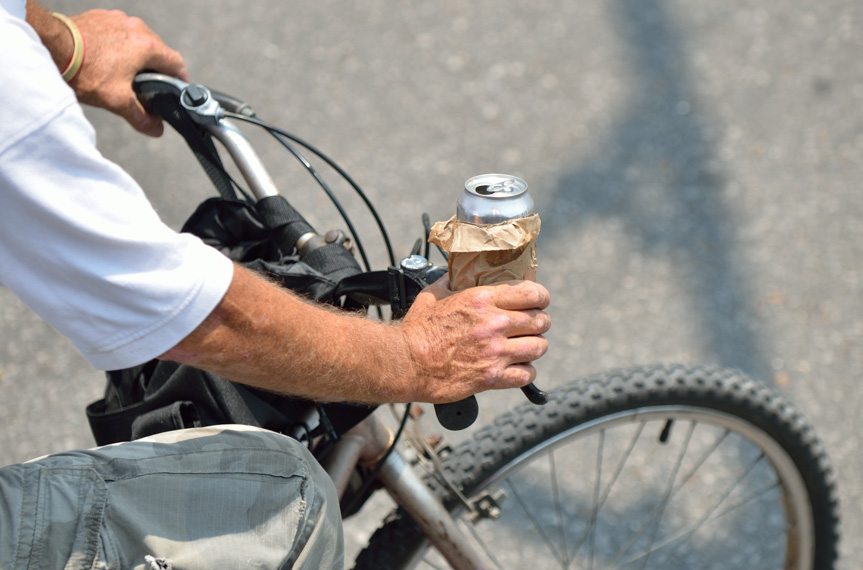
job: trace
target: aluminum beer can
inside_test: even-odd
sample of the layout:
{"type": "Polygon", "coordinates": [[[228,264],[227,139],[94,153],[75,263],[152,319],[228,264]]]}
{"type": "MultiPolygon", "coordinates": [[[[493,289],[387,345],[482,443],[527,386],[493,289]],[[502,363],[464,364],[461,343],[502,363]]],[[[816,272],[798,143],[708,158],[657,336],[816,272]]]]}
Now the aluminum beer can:
{"type": "Polygon", "coordinates": [[[528,192],[526,182],[520,178],[504,174],[485,174],[470,178],[465,182],[464,190],[457,204],[457,221],[480,225],[490,225],[530,216],[535,214],[534,203],[528,192]]]}

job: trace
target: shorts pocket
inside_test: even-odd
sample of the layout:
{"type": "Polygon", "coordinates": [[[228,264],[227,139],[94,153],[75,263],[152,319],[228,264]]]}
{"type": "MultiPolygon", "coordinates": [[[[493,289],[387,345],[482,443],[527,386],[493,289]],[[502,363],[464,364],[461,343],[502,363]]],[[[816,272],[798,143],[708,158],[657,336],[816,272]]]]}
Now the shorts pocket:
{"type": "Polygon", "coordinates": [[[17,568],[78,570],[107,567],[100,536],[107,498],[107,488],[101,476],[88,466],[39,469],[35,492],[25,498],[22,511],[23,517],[31,517],[31,524],[23,525],[19,543],[19,554],[17,568]]]}

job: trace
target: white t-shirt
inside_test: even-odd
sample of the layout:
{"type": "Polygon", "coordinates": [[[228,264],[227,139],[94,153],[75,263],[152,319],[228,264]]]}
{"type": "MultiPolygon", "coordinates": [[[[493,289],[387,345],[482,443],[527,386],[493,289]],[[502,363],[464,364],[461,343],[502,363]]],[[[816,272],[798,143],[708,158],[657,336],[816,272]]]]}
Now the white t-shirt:
{"type": "Polygon", "coordinates": [[[137,365],[164,353],[195,329],[221,301],[232,279],[233,267],[229,259],[191,235],[179,234],[162,223],[139,186],[123,170],[103,157],[96,149],[94,131],[37,35],[22,19],[25,0],[0,0],[0,53],[6,54],[0,72],[0,283],[13,291],[22,301],[72,341],[93,366],[107,370],[137,365]]]}

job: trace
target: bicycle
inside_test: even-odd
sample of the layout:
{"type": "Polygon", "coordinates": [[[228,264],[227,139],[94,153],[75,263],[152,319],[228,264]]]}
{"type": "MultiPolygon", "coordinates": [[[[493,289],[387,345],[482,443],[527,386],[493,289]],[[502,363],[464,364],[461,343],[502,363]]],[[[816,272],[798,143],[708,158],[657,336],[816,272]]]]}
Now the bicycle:
{"type": "MultiPolygon", "coordinates": [[[[398,504],[356,559],[356,569],[437,567],[470,568],[766,568],[827,569],[836,563],[839,519],[834,476],[826,454],[813,429],[779,392],[736,371],[705,366],[661,365],[605,372],[548,392],[545,405],[527,402],[503,414],[454,449],[425,435],[415,407],[407,406],[396,430],[389,430],[371,409],[341,422],[342,408],[330,409],[304,402],[289,434],[308,444],[332,477],[341,498],[344,518],[354,516],[373,493],[385,488],[398,504]]],[[[250,203],[280,195],[239,124],[254,124],[270,132],[331,193],[319,173],[296,147],[312,152],[348,181],[361,196],[377,219],[392,265],[384,271],[372,272],[348,215],[342,210],[350,235],[332,231],[321,237],[293,210],[287,217],[300,220],[300,230],[290,232],[290,247],[299,252],[334,244],[342,256],[353,243],[367,267],[340,281],[332,296],[353,308],[388,307],[393,318],[402,316],[419,290],[446,269],[429,263],[430,249],[419,240],[408,257],[397,264],[380,218],[355,182],[328,157],[304,141],[257,118],[249,106],[237,98],[159,74],[145,73],[136,78],[136,92],[149,109],[158,111],[155,98],[166,98],[174,104],[159,113],[174,126],[183,115],[183,134],[221,192],[240,192],[250,203]],[[249,188],[243,191],[207,146],[217,139],[231,157],[249,188]]]]}

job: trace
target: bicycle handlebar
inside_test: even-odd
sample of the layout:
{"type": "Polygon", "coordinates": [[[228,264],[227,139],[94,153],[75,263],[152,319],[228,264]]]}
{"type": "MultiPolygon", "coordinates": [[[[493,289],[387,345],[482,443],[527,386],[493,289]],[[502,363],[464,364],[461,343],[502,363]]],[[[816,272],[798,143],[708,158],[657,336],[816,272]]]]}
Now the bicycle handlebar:
{"type": "MultiPolygon", "coordinates": [[[[138,74],[133,81],[133,88],[142,104],[151,113],[155,112],[152,103],[153,97],[161,93],[169,93],[179,98],[184,90],[193,85],[172,76],[160,73],[150,72],[144,72],[138,74]]],[[[249,104],[234,96],[206,87],[208,91],[224,110],[249,117],[256,117],[255,113],[249,104]]]]}

